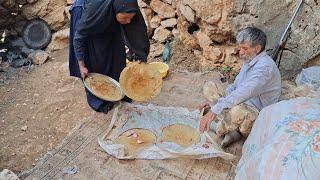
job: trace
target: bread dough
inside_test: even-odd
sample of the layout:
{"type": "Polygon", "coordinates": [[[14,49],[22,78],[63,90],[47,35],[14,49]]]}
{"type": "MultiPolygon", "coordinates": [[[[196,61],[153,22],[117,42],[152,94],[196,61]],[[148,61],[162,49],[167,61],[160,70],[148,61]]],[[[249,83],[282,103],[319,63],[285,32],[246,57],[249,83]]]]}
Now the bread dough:
{"type": "Polygon", "coordinates": [[[162,79],[161,75],[157,69],[153,66],[146,63],[141,63],[133,62],[125,68],[122,72],[120,76],[120,83],[122,88],[127,96],[134,100],[144,102],[149,101],[155,97],[160,93],[162,86],[162,79]]]}
{"type": "Polygon", "coordinates": [[[183,147],[186,148],[190,146],[194,145],[200,142],[200,135],[198,131],[194,128],[188,125],[180,124],[174,124],[163,128],[162,135],[162,142],[172,142],[178,144],[183,147]]]}
{"type": "Polygon", "coordinates": [[[123,133],[116,139],[115,138],[114,144],[123,144],[124,146],[125,156],[128,156],[136,154],[140,150],[153,145],[156,143],[156,136],[152,131],[145,129],[130,129],[123,133]],[[132,135],[135,134],[136,134],[136,136],[132,135]]]}
{"type": "Polygon", "coordinates": [[[90,76],[86,77],[85,82],[89,88],[90,88],[94,95],[105,100],[113,101],[117,101],[122,99],[122,94],[120,88],[116,86],[116,84],[110,80],[105,77],[104,75],[94,74],[90,74],[88,75],[90,76]]]}

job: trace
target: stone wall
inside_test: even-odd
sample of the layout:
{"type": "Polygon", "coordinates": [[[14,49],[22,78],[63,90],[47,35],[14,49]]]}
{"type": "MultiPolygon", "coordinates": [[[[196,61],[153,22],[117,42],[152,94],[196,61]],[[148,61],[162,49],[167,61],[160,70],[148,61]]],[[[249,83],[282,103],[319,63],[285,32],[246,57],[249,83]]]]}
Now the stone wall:
{"type": "Polygon", "coordinates": [[[234,71],[238,71],[241,64],[236,57],[237,52],[235,47],[234,38],[234,32],[231,21],[228,20],[229,16],[233,9],[234,4],[234,0],[216,0],[212,1],[202,0],[153,0],[149,1],[139,1],[140,6],[146,20],[150,37],[154,40],[156,45],[162,47],[161,43],[165,43],[169,38],[174,37],[180,41],[189,49],[193,51],[196,55],[200,57],[200,70],[209,70],[216,67],[227,66],[232,67],[234,71]]]}
{"type": "MultiPolygon", "coordinates": [[[[166,42],[175,39],[180,41],[191,51],[201,59],[200,62],[201,70],[207,70],[217,67],[230,67],[235,72],[239,70],[241,63],[237,57],[237,52],[235,41],[235,35],[243,28],[247,26],[255,26],[260,28],[266,32],[268,37],[268,42],[267,49],[271,50],[279,40],[281,35],[292,15],[298,2],[293,0],[182,0],[138,0],[142,12],[146,21],[149,35],[152,40],[152,45],[151,50],[157,50],[159,56],[166,42]]],[[[306,0],[302,10],[293,24],[292,29],[292,33],[287,45],[288,50],[284,51],[281,67],[284,77],[288,77],[301,69],[306,62],[310,61],[319,56],[320,52],[320,6],[318,0],[306,0]]],[[[73,0],[0,0],[0,15],[5,18],[0,18],[0,31],[6,28],[13,34],[18,34],[21,30],[25,21],[30,20],[36,17],[40,17],[47,21],[54,31],[58,31],[67,28],[69,19],[68,9],[73,0]]]]}
{"type": "MultiPolygon", "coordinates": [[[[237,58],[237,51],[235,41],[235,35],[242,29],[247,26],[255,26],[265,31],[268,37],[267,51],[271,50],[279,40],[299,1],[287,0],[254,0],[250,1],[244,0],[163,0],[140,0],[140,6],[147,22],[149,33],[156,43],[164,43],[171,35],[179,39],[201,59],[201,69],[206,70],[215,67],[230,67],[235,71],[239,70],[241,63],[237,58]]],[[[319,27],[320,19],[320,6],[318,1],[314,0],[306,0],[302,9],[292,27],[292,33],[289,39],[282,58],[281,69],[282,73],[285,78],[289,78],[299,71],[307,61],[311,61],[320,54],[320,31],[319,27]]]]}

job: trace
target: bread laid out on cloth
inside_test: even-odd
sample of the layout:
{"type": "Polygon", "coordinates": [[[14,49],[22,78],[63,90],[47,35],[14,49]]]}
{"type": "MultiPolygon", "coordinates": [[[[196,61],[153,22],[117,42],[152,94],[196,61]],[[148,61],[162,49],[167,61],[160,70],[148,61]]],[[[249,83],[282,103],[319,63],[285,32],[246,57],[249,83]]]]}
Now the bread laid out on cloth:
{"type": "Polygon", "coordinates": [[[185,148],[199,143],[200,141],[200,135],[198,131],[194,128],[188,125],[182,124],[173,124],[163,128],[162,133],[162,137],[161,142],[172,142],[177,144],[185,148]]]}
{"type": "Polygon", "coordinates": [[[110,80],[108,77],[101,74],[95,73],[91,73],[84,80],[87,86],[93,94],[102,99],[112,101],[117,101],[122,99],[123,97],[120,87],[115,84],[115,81],[110,80]]]}
{"type": "Polygon", "coordinates": [[[121,72],[120,79],[120,83],[123,90],[127,96],[136,101],[139,101],[144,102],[149,101],[155,97],[160,93],[162,86],[162,77],[158,70],[153,66],[149,64],[141,62],[142,63],[136,62],[135,62],[128,64],[128,66],[121,72]]]}
{"type": "Polygon", "coordinates": [[[130,129],[121,134],[116,140],[115,138],[114,144],[120,144],[124,145],[124,150],[125,156],[128,156],[136,154],[139,151],[147,147],[154,145],[156,142],[156,136],[152,131],[145,129],[135,128],[137,129],[130,129]]]}

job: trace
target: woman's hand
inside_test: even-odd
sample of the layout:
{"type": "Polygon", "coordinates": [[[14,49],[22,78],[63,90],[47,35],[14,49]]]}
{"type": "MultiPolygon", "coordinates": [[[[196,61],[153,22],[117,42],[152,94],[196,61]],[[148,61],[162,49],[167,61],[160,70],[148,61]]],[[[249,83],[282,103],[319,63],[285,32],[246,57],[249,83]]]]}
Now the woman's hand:
{"type": "Polygon", "coordinates": [[[86,68],[85,64],[83,60],[79,60],[78,63],[79,63],[79,67],[82,79],[83,78],[84,79],[88,74],[89,73],[87,68],[86,68]]]}

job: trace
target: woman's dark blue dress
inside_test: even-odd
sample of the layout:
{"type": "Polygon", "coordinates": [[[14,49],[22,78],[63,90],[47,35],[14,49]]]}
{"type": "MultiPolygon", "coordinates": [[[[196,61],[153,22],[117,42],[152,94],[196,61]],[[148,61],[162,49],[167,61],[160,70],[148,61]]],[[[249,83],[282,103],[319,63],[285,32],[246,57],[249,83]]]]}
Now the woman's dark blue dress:
{"type": "MultiPolygon", "coordinates": [[[[78,60],[83,60],[89,72],[93,72],[106,75],[118,81],[120,76],[121,71],[125,68],[126,62],[125,45],[127,45],[132,53],[138,58],[146,61],[149,51],[150,44],[147,35],[146,26],[137,5],[136,0],[97,0],[86,3],[84,0],[76,0],[70,11],[71,11],[70,36],[70,53],[69,61],[70,75],[81,78],[78,62],[78,60]],[[131,12],[133,11],[137,13],[130,24],[126,25],[122,25],[116,21],[115,15],[119,12],[131,12]]],[[[112,107],[113,103],[98,98],[86,90],[88,104],[96,111],[102,111],[106,107],[112,107]]]]}

